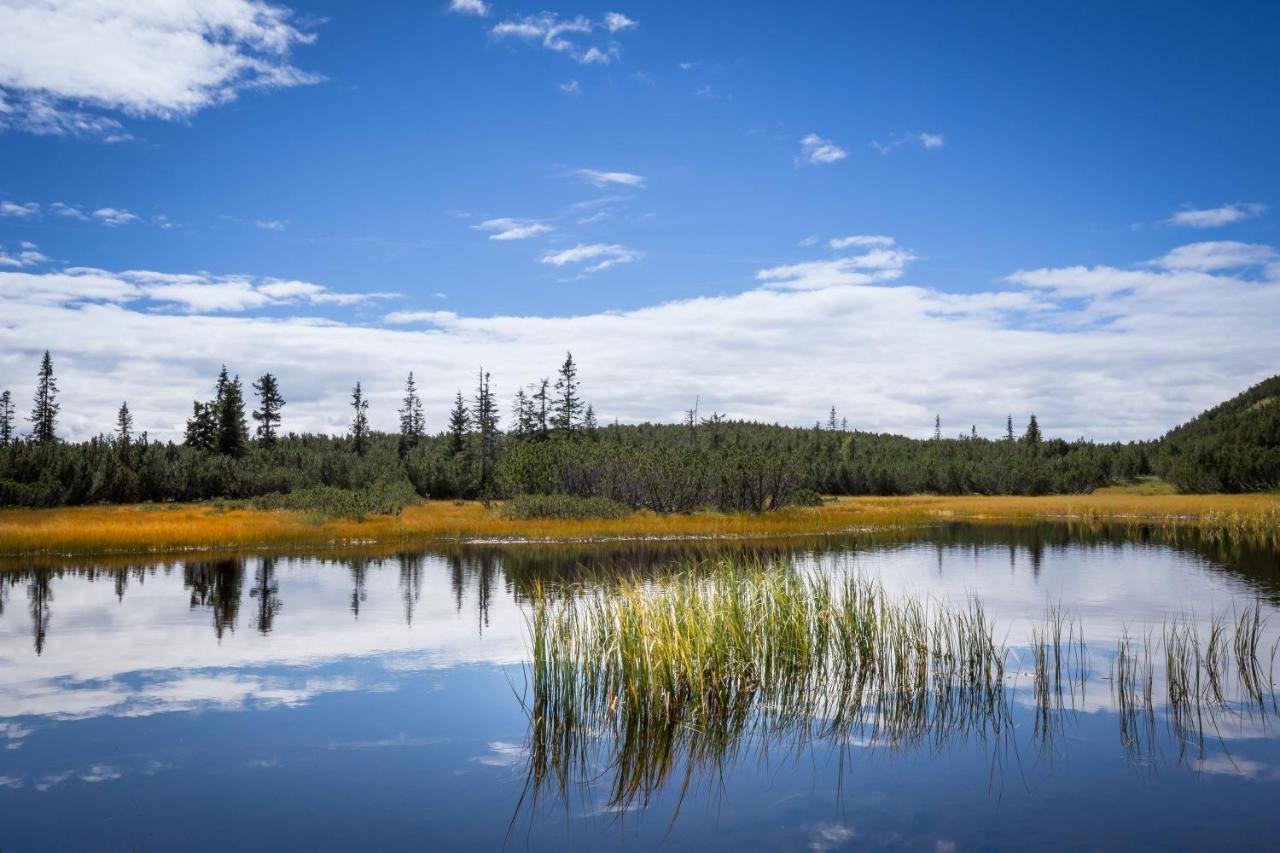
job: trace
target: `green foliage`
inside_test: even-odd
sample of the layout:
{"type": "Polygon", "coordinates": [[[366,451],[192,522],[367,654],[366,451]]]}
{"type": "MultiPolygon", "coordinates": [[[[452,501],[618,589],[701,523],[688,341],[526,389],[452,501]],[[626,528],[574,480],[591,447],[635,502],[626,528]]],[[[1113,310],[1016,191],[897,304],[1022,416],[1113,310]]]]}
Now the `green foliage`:
{"type": "Polygon", "coordinates": [[[619,519],[632,513],[629,508],[606,497],[580,497],[562,494],[518,494],[503,504],[499,513],[505,518],[519,520],[546,519],[565,520],[600,519],[619,519]]]}
{"type": "Polygon", "coordinates": [[[1266,380],[1171,431],[1162,439],[1155,471],[1184,492],[1243,492],[1280,488],[1280,375],[1266,380]]]}
{"type": "Polygon", "coordinates": [[[420,499],[410,483],[402,481],[380,481],[355,489],[346,489],[329,486],[319,486],[286,493],[272,493],[256,498],[253,502],[258,509],[269,509],[303,511],[327,518],[350,518],[358,520],[372,514],[398,516],[405,507],[418,503],[420,499]]]}

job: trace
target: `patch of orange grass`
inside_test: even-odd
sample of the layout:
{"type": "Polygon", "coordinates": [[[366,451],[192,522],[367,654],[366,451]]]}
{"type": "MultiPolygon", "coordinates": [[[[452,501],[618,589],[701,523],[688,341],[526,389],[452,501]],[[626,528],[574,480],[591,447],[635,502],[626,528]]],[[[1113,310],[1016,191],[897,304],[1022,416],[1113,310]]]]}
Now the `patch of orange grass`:
{"type": "Polygon", "coordinates": [[[228,508],[213,504],[102,506],[38,510],[0,509],[0,555],[176,552],[195,549],[216,550],[349,547],[354,545],[501,540],[550,541],[594,541],[622,538],[650,539],[772,537],[836,533],[949,519],[1027,519],[1052,518],[1190,523],[1209,518],[1227,518],[1266,523],[1280,517],[1280,495],[1160,495],[1096,494],[1040,497],[968,497],[838,498],[814,508],[793,508],[765,515],[706,513],[667,516],[642,511],[622,519],[574,520],[509,520],[475,502],[431,502],[407,508],[400,517],[372,516],[363,520],[316,520],[299,512],[228,508]]]}

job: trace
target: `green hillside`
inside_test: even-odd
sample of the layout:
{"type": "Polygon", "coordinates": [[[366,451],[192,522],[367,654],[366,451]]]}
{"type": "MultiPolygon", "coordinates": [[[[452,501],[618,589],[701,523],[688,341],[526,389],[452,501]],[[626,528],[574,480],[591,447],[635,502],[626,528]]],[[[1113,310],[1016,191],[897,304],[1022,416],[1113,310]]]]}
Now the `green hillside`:
{"type": "Polygon", "coordinates": [[[1157,466],[1160,473],[1182,491],[1256,491],[1280,488],[1280,375],[1270,378],[1170,431],[1161,440],[1157,466]]]}

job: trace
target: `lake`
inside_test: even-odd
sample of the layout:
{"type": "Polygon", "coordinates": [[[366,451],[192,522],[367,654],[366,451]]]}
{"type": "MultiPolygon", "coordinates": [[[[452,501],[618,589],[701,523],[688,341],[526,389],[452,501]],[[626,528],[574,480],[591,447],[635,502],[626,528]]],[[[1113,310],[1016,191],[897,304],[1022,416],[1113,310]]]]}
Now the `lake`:
{"type": "Polygon", "coordinates": [[[761,546],[758,553],[796,571],[874,576],[892,596],[954,603],[980,599],[1008,656],[998,711],[983,718],[896,734],[881,724],[836,733],[803,720],[785,731],[750,724],[692,753],[620,755],[603,730],[564,784],[539,774],[531,750],[528,596],[535,585],[572,581],[589,589],[604,572],[624,568],[662,583],[667,566],[747,544],[457,547],[389,555],[84,560],[10,568],[0,577],[0,850],[425,850],[697,849],[776,850],[1276,849],[1280,844],[1280,741],[1273,684],[1280,627],[1280,554],[1184,534],[1108,526],[950,524],[913,530],[761,546]],[[1051,696],[1036,691],[1032,631],[1044,629],[1046,607],[1057,607],[1083,635],[1051,696]],[[1190,698],[1173,687],[1168,636],[1190,637],[1222,666],[1195,669],[1190,698]],[[1260,615],[1250,676],[1231,645],[1243,614],[1260,615]],[[618,797],[619,774],[638,761],[648,772],[627,797],[618,797]],[[1122,641],[1132,657],[1116,662],[1122,641]]]}

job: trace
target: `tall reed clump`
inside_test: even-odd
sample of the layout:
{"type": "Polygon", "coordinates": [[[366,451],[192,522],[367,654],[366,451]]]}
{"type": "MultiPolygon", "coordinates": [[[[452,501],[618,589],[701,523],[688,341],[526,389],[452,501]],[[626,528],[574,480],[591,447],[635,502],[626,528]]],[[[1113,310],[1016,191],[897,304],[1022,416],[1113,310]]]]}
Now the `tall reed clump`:
{"type": "Polygon", "coordinates": [[[563,794],[597,761],[603,742],[612,775],[611,807],[647,800],[681,766],[686,786],[697,768],[717,765],[753,739],[789,740],[798,747],[815,738],[849,738],[894,747],[918,743],[944,744],[958,735],[999,735],[1005,727],[1007,710],[1003,694],[1005,649],[995,641],[991,623],[978,600],[959,608],[931,601],[891,599],[878,582],[857,576],[805,575],[760,561],[728,559],[689,566],[658,584],[624,576],[589,588],[552,589],[534,586],[531,616],[530,784],[534,794],[553,779],[563,794]]]}

